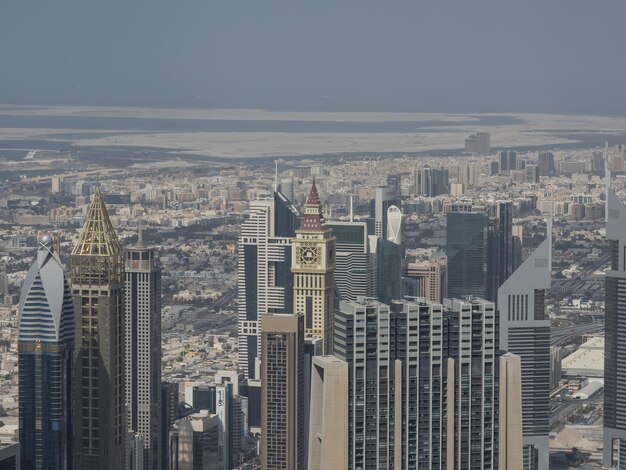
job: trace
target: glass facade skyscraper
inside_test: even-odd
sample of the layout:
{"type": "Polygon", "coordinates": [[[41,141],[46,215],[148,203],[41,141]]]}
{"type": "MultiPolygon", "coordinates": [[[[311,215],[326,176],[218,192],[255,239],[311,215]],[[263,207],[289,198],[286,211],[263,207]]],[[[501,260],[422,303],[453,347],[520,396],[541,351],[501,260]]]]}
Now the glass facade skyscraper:
{"type": "Polygon", "coordinates": [[[72,445],[70,393],[71,359],[73,340],[73,310],[72,297],[69,283],[51,237],[43,236],[39,241],[39,246],[34,263],[29,270],[22,289],[19,310],[19,328],[18,345],[19,367],[19,437],[21,445],[21,469],[26,470],[64,470],[72,467],[72,445]]]}
{"type": "Polygon", "coordinates": [[[448,297],[453,298],[462,298],[467,296],[486,297],[488,222],[487,214],[483,212],[450,212],[447,216],[446,241],[446,249],[448,260],[448,297]]]}

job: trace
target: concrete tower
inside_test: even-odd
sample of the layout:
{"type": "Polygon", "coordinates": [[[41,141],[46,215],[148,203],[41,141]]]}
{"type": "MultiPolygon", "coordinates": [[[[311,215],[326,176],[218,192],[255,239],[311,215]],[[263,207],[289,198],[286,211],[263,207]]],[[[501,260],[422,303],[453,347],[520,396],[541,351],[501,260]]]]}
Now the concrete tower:
{"type": "Polygon", "coordinates": [[[161,458],[160,450],[161,440],[161,270],[155,255],[155,250],[143,242],[142,232],[140,228],[138,243],[126,250],[125,257],[126,306],[125,327],[126,380],[125,385],[128,428],[143,437],[143,453],[141,457],[145,469],[160,470],[161,458]]]}
{"type": "Polygon", "coordinates": [[[261,402],[262,435],[261,442],[261,462],[263,470],[299,470],[306,467],[304,459],[304,398],[304,324],[302,315],[267,315],[262,317],[262,356],[261,381],[262,385],[261,402]]]}
{"type": "Polygon", "coordinates": [[[550,218],[547,228],[547,237],[503,284],[498,291],[498,304],[500,315],[500,349],[517,355],[521,357],[523,434],[525,461],[535,461],[539,470],[547,470],[549,463],[549,428],[550,406],[549,400],[550,388],[550,321],[545,311],[545,294],[551,285],[551,239],[552,223],[550,218]]]}
{"type": "Polygon", "coordinates": [[[604,432],[604,448],[603,468],[626,468],[626,396],[624,392],[626,385],[626,377],[623,372],[626,368],[626,352],[623,348],[626,331],[626,316],[624,312],[626,305],[625,297],[626,293],[626,206],[611,189],[607,187],[607,221],[606,236],[609,241],[610,261],[610,269],[606,271],[605,286],[605,347],[604,432]],[[613,457],[615,445],[618,449],[619,459],[616,467],[613,457]]]}
{"type": "Polygon", "coordinates": [[[71,255],[72,282],[75,317],[75,347],[73,356],[74,450],[74,468],[82,470],[124,468],[127,435],[124,414],[124,267],[123,250],[109,218],[100,189],[97,188],[78,239],[71,255]]]}
{"type": "Polygon", "coordinates": [[[322,213],[322,207],[314,180],[305,208],[304,218],[296,233],[296,237],[292,243],[292,271],[294,275],[294,312],[304,314],[306,337],[321,338],[323,342],[323,354],[332,354],[333,334],[334,300],[335,238],[332,230],[327,226],[322,213]]]}
{"type": "Polygon", "coordinates": [[[70,376],[74,328],[73,307],[70,286],[51,237],[46,235],[39,240],[39,246],[34,262],[29,270],[22,288],[19,310],[18,356],[19,360],[19,438],[21,446],[21,465],[24,470],[36,469],[63,470],[71,467],[72,445],[70,394],[71,387],[70,376]]]}
{"type": "Polygon", "coordinates": [[[293,309],[293,276],[291,272],[292,260],[291,243],[295,234],[299,214],[295,207],[278,191],[250,203],[250,217],[242,225],[238,245],[238,352],[239,368],[244,374],[245,379],[258,379],[257,368],[261,345],[261,315],[276,313],[291,313],[293,309]]]}

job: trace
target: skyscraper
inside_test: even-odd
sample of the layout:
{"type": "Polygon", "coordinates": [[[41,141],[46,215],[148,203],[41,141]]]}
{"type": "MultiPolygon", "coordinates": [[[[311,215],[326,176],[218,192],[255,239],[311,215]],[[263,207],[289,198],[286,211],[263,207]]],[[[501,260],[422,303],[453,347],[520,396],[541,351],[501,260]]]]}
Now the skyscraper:
{"type": "MultiPolygon", "coordinates": [[[[400,363],[396,363],[394,356],[392,319],[389,306],[375,301],[364,301],[359,302],[341,301],[339,310],[335,314],[335,338],[334,355],[348,364],[350,382],[348,395],[349,413],[348,433],[348,468],[365,470],[388,469],[394,466],[394,450],[401,447],[400,433],[396,431],[396,424],[400,429],[400,423],[395,420],[395,410],[401,409],[401,395],[395,395],[396,377],[401,374],[400,363]]],[[[399,463],[400,453],[395,468],[400,468],[399,463]]]]}
{"type": "Polygon", "coordinates": [[[326,225],[322,212],[322,207],[314,180],[304,210],[304,215],[302,223],[296,231],[296,237],[292,242],[292,271],[294,275],[294,312],[304,314],[305,322],[305,333],[308,338],[322,338],[323,355],[332,353],[333,342],[332,337],[335,295],[334,275],[335,263],[335,239],[332,229],[326,225]]]}
{"type": "Polygon", "coordinates": [[[375,190],[375,198],[371,202],[371,217],[374,223],[373,230],[369,234],[374,235],[380,239],[385,239],[387,234],[387,212],[390,206],[394,205],[400,207],[400,195],[397,186],[377,187],[375,190]]]}
{"type": "Polygon", "coordinates": [[[261,443],[261,457],[263,470],[298,470],[305,467],[304,454],[304,338],[305,327],[303,315],[264,315],[262,319],[262,330],[261,409],[262,432],[261,443]]]}
{"type": "Polygon", "coordinates": [[[454,413],[454,426],[447,426],[447,459],[454,458],[454,469],[479,469],[484,470],[497,468],[498,448],[498,349],[496,309],[494,303],[478,299],[445,299],[444,304],[448,310],[448,366],[453,365],[448,371],[454,373],[452,378],[449,374],[446,380],[454,382],[453,402],[448,401],[447,410],[454,413]]]}
{"type": "Polygon", "coordinates": [[[488,220],[487,215],[483,212],[450,212],[447,216],[446,239],[446,252],[448,260],[448,296],[452,298],[457,297],[474,296],[482,298],[486,297],[487,264],[488,220]]]}
{"type": "Polygon", "coordinates": [[[604,376],[605,383],[604,394],[604,444],[603,467],[608,468],[614,468],[613,454],[615,446],[617,446],[620,459],[618,468],[626,468],[626,395],[624,391],[626,387],[626,377],[623,372],[626,368],[626,353],[623,349],[624,339],[626,332],[626,317],[623,312],[626,305],[626,256],[626,206],[610,188],[607,195],[607,217],[606,236],[609,242],[610,266],[605,275],[605,353],[604,376]]]}
{"type": "Polygon", "coordinates": [[[448,170],[446,169],[436,169],[427,167],[415,170],[415,182],[416,194],[428,197],[434,197],[443,194],[448,194],[450,190],[448,170]]]}
{"type": "Polygon", "coordinates": [[[500,151],[500,163],[499,168],[500,172],[508,174],[512,170],[517,170],[517,155],[515,151],[510,150],[500,151]]]}
{"type": "Polygon", "coordinates": [[[499,416],[499,469],[523,469],[522,444],[522,433],[521,362],[520,357],[510,353],[505,353],[500,357],[499,366],[499,402],[498,406],[499,416]]]}
{"type": "Polygon", "coordinates": [[[308,470],[343,469],[348,468],[348,370],[347,363],[333,356],[318,356],[313,358],[311,393],[308,470]]]}
{"type": "Polygon", "coordinates": [[[129,430],[139,434],[143,439],[143,468],[160,470],[161,456],[160,450],[161,442],[161,286],[161,270],[153,248],[145,244],[140,230],[137,244],[127,249],[125,255],[125,294],[126,298],[125,329],[126,378],[125,382],[126,402],[126,410],[129,430]]]}
{"type": "Polygon", "coordinates": [[[359,296],[374,297],[376,293],[376,273],[375,269],[376,263],[370,250],[370,246],[368,241],[367,226],[366,222],[346,222],[328,221],[327,225],[332,229],[336,239],[335,264],[334,280],[338,292],[342,300],[355,300],[359,296]]]}
{"type": "Polygon", "coordinates": [[[488,236],[487,275],[487,288],[486,299],[497,303],[497,295],[498,289],[507,278],[512,274],[514,265],[514,249],[512,231],[512,221],[513,209],[511,201],[496,201],[490,208],[492,214],[489,220],[488,236]]]}
{"type": "Polygon", "coordinates": [[[238,243],[238,347],[239,367],[247,380],[257,378],[255,367],[260,351],[260,317],[265,314],[274,313],[287,313],[293,311],[293,276],[291,272],[292,260],[291,244],[297,227],[298,211],[279,191],[261,200],[250,202],[250,218],[243,223],[238,243]]]}
{"type": "Polygon", "coordinates": [[[110,220],[99,188],[97,188],[86,216],[85,223],[71,254],[72,284],[75,315],[75,345],[73,357],[73,399],[74,409],[73,424],[75,440],[75,468],[80,470],[124,468],[127,435],[124,414],[125,397],[124,388],[124,263],[123,250],[110,220]]]}
{"type": "Polygon", "coordinates": [[[72,467],[72,440],[71,417],[71,359],[74,331],[74,315],[70,285],[51,237],[46,235],[40,238],[38,250],[34,261],[29,270],[22,289],[19,307],[18,335],[19,387],[19,438],[21,445],[21,465],[23,470],[64,470],[72,467]]]}
{"type": "Polygon", "coordinates": [[[500,314],[500,349],[521,357],[524,460],[536,463],[539,470],[548,469],[549,451],[548,446],[550,407],[549,401],[550,387],[550,321],[545,310],[545,294],[551,284],[551,219],[548,223],[546,239],[535,250],[503,284],[498,291],[498,307],[500,314]]]}

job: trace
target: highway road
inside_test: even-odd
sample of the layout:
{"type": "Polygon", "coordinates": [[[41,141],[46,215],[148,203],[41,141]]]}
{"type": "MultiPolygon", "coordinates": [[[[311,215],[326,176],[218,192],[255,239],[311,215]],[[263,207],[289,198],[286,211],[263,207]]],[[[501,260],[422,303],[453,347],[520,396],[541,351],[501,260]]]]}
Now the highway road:
{"type": "Polygon", "coordinates": [[[598,333],[604,331],[604,323],[587,323],[587,324],[571,326],[551,330],[551,346],[562,346],[573,340],[577,336],[584,334],[598,333]]]}

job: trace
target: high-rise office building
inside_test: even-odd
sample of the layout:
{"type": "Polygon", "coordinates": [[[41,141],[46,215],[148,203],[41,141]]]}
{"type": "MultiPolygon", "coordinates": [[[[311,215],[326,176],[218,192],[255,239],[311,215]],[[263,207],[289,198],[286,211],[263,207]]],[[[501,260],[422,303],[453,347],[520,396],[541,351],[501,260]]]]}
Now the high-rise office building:
{"type": "Polygon", "coordinates": [[[261,461],[263,470],[297,470],[305,468],[304,455],[304,336],[305,328],[303,315],[264,315],[262,321],[261,410],[261,461]]]}
{"type": "Polygon", "coordinates": [[[607,215],[606,236],[609,242],[610,268],[605,274],[605,348],[604,371],[604,423],[603,468],[613,468],[617,462],[618,468],[626,468],[626,393],[626,377],[623,373],[626,368],[626,353],[623,349],[624,339],[626,332],[626,317],[623,312],[626,305],[626,245],[626,206],[610,188],[607,195],[607,215]],[[616,463],[613,459],[615,447],[617,447],[619,459],[616,463]]]}
{"type": "Polygon", "coordinates": [[[73,357],[73,392],[74,466],[80,470],[124,468],[127,436],[124,412],[125,401],[124,378],[124,261],[123,250],[110,220],[99,188],[97,188],[86,216],[84,225],[71,255],[72,286],[75,315],[75,345],[73,357]]]}
{"type": "MultiPolygon", "coordinates": [[[[348,397],[349,410],[348,439],[348,468],[367,470],[394,468],[394,451],[401,448],[401,434],[395,430],[401,426],[396,420],[395,411],[401,409],[401,396],[395,394],[396,386],[396,376],[400,374],[400,363],[394,360],[392,318],[389,306],[379,302],[364,300],[360,302],[342,301],[339,309],[335,314],[335,340],[334,355],[348,364],[349,375],[350,379],[348,397]]],[[[396,468],[400,468],[398,459],[396,468]]]]}
{"type": "Polygon", "coordinates": [[[348,469],[348,367],[346,362],[334,356],[318,356],[313,358],[311,381],[311,400],[309,426],[308,470],[343,469],[348,469]]]}
{"type": "Polygon", "coordinates": [[[161,442],[160,446],[161,452],[161,468],[164,470],[170,470],[170,443],[169,435],[173,428],[174,423],[179,417],[179,383],[162,382],[161,387],[161,442]]]}
{"type": "Polygon", "coordinates": [[[510,150],[500,151],[500,162],[499,169],[501,173],[508,174],[512,170],[517,170],[517,155],[515,151],[510,150]]]}
{"type": "Polygon", "coordinates": [[[448,260],[448,296],[461,298],[467,296],[486,297],[487,277],[488,221],[487,214],[483,212],[451,212],[447,215],[446,238],[446,252],[448,260]]]}
{"type": "Polygon", "coordinates": [[[395,410],[395,425],[401,424],[399,435],[402,447],[396,447],[395,452],[399,455],[400,465],[394,467],[405,469],[446,468],[446,431],[450,417],[447,411],[446,397],[452,396],[452,381],[447,382],[446,333],[447,322],[442,304],[420,300],[415,302],[403,301],[394,301],[391,306],[393,328],[391,334],[393,355],[401,364],[401,373],[396,374],[395,392],[401,395],[401,408],[395,410]]]}
{"type": "Polygon", "coordinates": [[[380,239],[386,239],[387,233],[388,233],[387,226],[388,221],[387,214],[389,207],[394,205],[400,208],[400,195],[397,186],[386,187],[377,187],[375,190],[375,197],[371,202],[371,218],[373,221],[373,227],[369,234],[374,235],[380,239]]]}
{"type": "Polygon", "coordinates": [[[465,141],[465,152],[467,153],[479,155],[488,155],[491,153],[490,142],[490,133],[486,132],[480,132],[470,135],[465,141]]]}
{"type": "Polygon", "coordinates": [[[446,169],[438,169],[427,167],[415,170],[415,182],[416,194],[421,196],[432,197],[438,196],[444,194],[449,194],[450,190],[448,170],[446,169]]]}
{"type": "Polygon", "coordinates": [[[173,460],[176,470],[196,470],[225,468],[219,465],[220,459],[219,441],[220,429],[220,420],[218,415],[212,414],[206,409],[200,412],[192,414],[178,420],[175,435],[176,445],[174,446],[173,460]]]}
{"type": "Polygon", "coordinates": [[[447,297],[447,256],[440,256],[429,261],[417,263],[406,263],[403,267],[403,276],[404,296],[415,297],[422,297],[433,302],[442,303],[443,299],[447,297]]]}
{"type": "Polygon", "coordinates": [[[545,310],[545,294],[551,284],[551,220],[547,227],[547,237],[503,284],[498,291],[498,307],[500,314],[500,349],[521,356],[524,460],[540,470],[548,468],[549,453],[548,444],[550,408],[549,398],[550,390],[550,321],[545,310]]]}
{"type": "Polygon", "coordinates": [[[497,469],[498,447],[498,353],[497,322],[495,304],[479,299],[445,299],[444,304],[448,310],[448,365],[453,361],[453,378],[448,375],[447,381],[454,380],[453,402],[448,401],[446,410],[454,410],[454,421],[453,432],[447,427],[448,436],[447,443],[448,461],[453,458],[455,469],[497,469]],[[453,450],[449,446],[454,441],[453,450]]]}
{"type": "Polygon", "coordinates": [[[306,336],[310,338],[322,338],[323,354],[331,354],[333,343],[332,337],[335,297],[334,273],[335,267],[335,239],[332,229],[326,225],[322,212],[322,208],[315,182],[314,181],[307,201],[304,208],[304,215],[301,225],[296,231],[296,236],[292,243],[292,270],[294,277],[294,312],[304,314],[306,336]]]}
{"type": "Polygon", "coordinates": [[[556,170],[554,154],[551,152],[540,152],[538,156],[539,174],[542,176],[552,175],[556,173],[556,170]]]}
{"type": "Polygon", "coordinates": [[[161,458],[160,449],[161,441],[161,269],[153,248],[143,242],[143,234],[140,229],[137,243],[125,251],[125,338],[126,372],[125,386],[126,400],[126,410],[129,430],[140,435],[143,439],[143,456],[144,468],[160,470],[161,458]]]}
{"type": "Polygon", "coordinates": [[[499,401],[498,405],[499,419],[499,437],[498,441],[499,453],[499,469],[523,469],[522,442],[522,422],[521,371],[521,360],[519,356],[507,352],[500,357],[499,364],[499,401]]]}
{"type": "Polygon", "coordinates": [[[274,313],[287,313],[293,311],[293,276],[291,272],[292,260],[291,244],[298,222],[298,210],[279,192],[274,192],[271,196],[250,203],[250,218],[242,224],[238,245],[238,347],[239,367],[246,379],[258,378],[256,374],[257,361],[260,351],[260,319],[262,315],[274,313]]]}
{"type": "Polygon", "coordinates": [[[511,201],[496,201],[490,208],[491,212],[491,216],[489,220],[488,237],[487,272],[487,289],[486,298],[497,303],[497,293],[498,289],[507,278],[512,274],[514,265],[514,248],[512,234],[512,226],[513,207],[511,201]]]}
{"type": "Polygon", "coordinates": [[[348,363],[349,411],[348,468],[370,470],[382,468],[423,469],[439,468],[496,469],[498,460],[498,351],[496,311],[493,303],[479,299],[463,300],[446,300],[446,306],[422,299],[415,301],[393,301],[389,306],[376,301],[362,299],[356,302],[342,302],[336,316],[335,355],[348,363]]]}
{"type": "Polygon", "coordinates": [[[72,468],[71,387],[71,359],[74,331],[74,312],[70,285],[51,237],[45,234],[40,239],[35,259],[28,272],[22,288],[19,308],[18,331],[19,389],[19,438],[21,445],[21,464],[23,470],[35,470],[39,469],[60,470],[72,468]]]}
{"type": "Polygon", "coordinates": [[[6,445],[0,442],[0,470],[20,470],[20,443],[14,443],[6,445]]]}
{"type": "Polygon", "coordinates": [[[327,225],[332,228],[335,238],[335,269],[334,276],[335,284],[341,300],[356,300],[358,296],[372,297],[376,296],[376,274],[375,267],[376,263],[370,250],[367,231],[367,224],[363,222],[346,222],[328,221],[327,225]]]}

